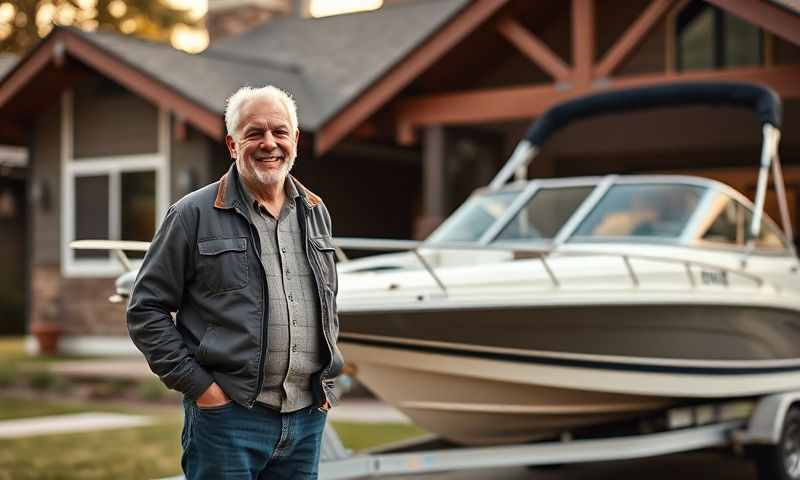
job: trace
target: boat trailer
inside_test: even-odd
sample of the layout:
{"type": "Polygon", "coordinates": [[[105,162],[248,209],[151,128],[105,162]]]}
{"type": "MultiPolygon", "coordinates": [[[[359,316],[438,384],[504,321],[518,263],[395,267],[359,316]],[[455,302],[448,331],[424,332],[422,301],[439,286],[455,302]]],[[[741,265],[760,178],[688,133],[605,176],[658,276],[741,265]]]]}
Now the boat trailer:
{"type": "Polygon", "coordinates": [[[674,408],[665,412],[666,428],[658,432],[585,439],[574,439],[566,433],[558,441],[485,447],[445,447],[432,436],[417,441],[398,444],[368,453],[353,454],[344,448],[334,428],[328,425],[323,442],[319,475],[320,480],[337,480],[373,478],[391,475],[416,475],[459,470],[474,470],[521,466],[529,467],[591,462],[627,460],[713,448],[727,447],[740,454],[747,453],[755,459],[760,480],[774,480],[788,478],[800,478],[800,444],[796,439],[800,430],[800,406],[792,406],[800,400],[800,391],[768,395],[762,398],[674,408]]]}

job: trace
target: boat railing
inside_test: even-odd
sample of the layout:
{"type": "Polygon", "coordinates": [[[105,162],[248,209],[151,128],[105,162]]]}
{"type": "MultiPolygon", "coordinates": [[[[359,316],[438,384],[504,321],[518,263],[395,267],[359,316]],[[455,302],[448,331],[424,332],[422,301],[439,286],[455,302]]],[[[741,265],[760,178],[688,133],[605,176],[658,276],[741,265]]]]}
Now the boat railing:
{"type": "Polygon", "coordinates": [[[697,288],[700,284],[692,268],[699,269],[703,273],[708,272],[721,276],[707,283],[720,284],[729,289],[731,285],[729,278],[736,277],[751,281],[759,288],[770,287],[777,293],[781,290],[780,286],[754,273],[709,262],[691,259],[632,253],[623,253],[598,250],[556,250],[546,247],[531,247],[504,245],[478,245],[467,243],[439,243],[433,244],[420,241],[355,238],[338,237],[334,239],[340,261],[348,261],[342,249],[379,251],[412,252],[423,267],[433,279],[444,295],[448,293],[447,287],[435,267],[422,252],[433,250],[450,250],[510,252],[515,257],[534,258],[538,259],[549,278],[553,287],[558,288],[563,284],[553,268],[549,259],[556,257],[579,256],[600,256],[621,258],[633,287],[637,288],[641,286],[641,277],[634,267],[632,260],[647,261],[682,265],[691,288],[697,288]]]}

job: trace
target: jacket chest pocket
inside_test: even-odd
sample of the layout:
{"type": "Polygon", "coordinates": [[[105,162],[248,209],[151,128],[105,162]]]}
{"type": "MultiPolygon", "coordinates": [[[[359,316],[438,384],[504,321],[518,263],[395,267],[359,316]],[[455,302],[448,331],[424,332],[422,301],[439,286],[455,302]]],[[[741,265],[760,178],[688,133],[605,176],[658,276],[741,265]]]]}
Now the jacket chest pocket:
{"type": "Polygon", "coordinates": [[[210,293],[220,293],[244,288],[248,282],[247,245],[247,240],[244,236],[239,238],[228,238],[207,240],[198,242],[198,250],[199,256],[197,264],[197,279],[208,288],[210,293]]]}
{"type": "Polygon", "coordinates": [[[315,256],[321,269],[321,274],[326,285],[335,294],[338,288],[337,275],[335,259],[335,249],[331,237],[319,237],[315,238],[310,238],[312,249],[311,254],[315,256]]]}

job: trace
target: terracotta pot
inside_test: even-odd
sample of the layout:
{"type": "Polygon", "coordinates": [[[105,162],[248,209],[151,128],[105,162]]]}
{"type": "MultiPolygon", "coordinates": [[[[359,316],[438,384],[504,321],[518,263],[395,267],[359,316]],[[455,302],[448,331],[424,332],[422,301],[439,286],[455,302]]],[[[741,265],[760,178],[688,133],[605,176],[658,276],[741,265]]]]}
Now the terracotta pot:
{"type": "Polygon", "coordinates": [[[58,352],[59,341],[63,333],[63,328],[55,324],[43,323],[34,323],[31,327],[31,332],[35,337],[38,343],[40,353],[46,355],[56,355],[58,352]]]}

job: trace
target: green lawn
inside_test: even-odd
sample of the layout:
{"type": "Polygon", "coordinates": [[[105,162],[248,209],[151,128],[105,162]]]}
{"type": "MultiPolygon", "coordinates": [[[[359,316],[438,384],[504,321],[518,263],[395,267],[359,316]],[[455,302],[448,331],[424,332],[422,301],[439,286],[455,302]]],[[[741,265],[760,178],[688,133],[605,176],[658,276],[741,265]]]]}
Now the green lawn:
{"type": "Polygon", "coordinates": [[[104,357],[95,356],[81,356],[77,355],[61,356],[29,355],[25,349],[25,337],[12,337],[0,336],[0,361],[2,364],[13,363],[20,363],[29,364],[57,362],[66,360],[70,361],[81,360],[96,360],[104,357]]]}
{"type": "Polygon", "coordinates": [[[5,398],[0,401],[0,420],[5,420],[27,418],[41,416],[86,412],[87,408],[85,405],[68,402],[60,403],[55,403],[32,401],[30,399],[12,398],[5,398]]]}
{"type": "MultiPolygon", "coordinates": [[[[161,417],[158,425],[154,426],[75,434],[60,434],[0,441],[0,480],[53,480],[104,479],[135,480],[172,476],[180,473],[180,449],[179,442],[182,418],[177,408],[166,413],[163,409],[153,410],[152,414],[161,417]]],[[[359,450],[420,435],[424,432],[414,426],[393,424],[362,424],[335,422],[334,426],[348,449],[359,450]]],[[[5,419],[88,411],[116,411],[124,413],[149,413],[140,409],[134,412],[129,408],[115,408],[113,404],[98,405],[93,404],[33,402],[26,400],[0,398],[0,413],[5,419]]]]}
{"type": "Polygon", "coordinates": [[[16,361],[30,358],[25,351],[24,344],[24,339],[21,337],[0,337],[0,360],[4,363],[11,361],[16,361]]]}

